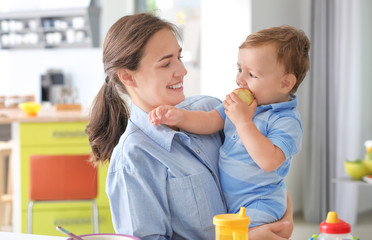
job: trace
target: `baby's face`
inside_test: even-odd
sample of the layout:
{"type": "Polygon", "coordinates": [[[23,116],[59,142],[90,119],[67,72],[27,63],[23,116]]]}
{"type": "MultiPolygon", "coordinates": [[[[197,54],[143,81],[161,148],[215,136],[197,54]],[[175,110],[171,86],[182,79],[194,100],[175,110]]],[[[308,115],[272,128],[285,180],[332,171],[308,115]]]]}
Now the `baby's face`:
{"type": "Polygon", "coordinates": [[[254,95],[257,101],[258,105],[263,105],[281,102],[288,101],[288,94],[283,94],[280,90],[281,79],[285,76],[284,68],[277,60],[276,47],[271,44],[266,44],[258,47],[244,48],[240,49],[238,55],[238,71],[236,81],[239,87],[248,88],[254,95]]]}

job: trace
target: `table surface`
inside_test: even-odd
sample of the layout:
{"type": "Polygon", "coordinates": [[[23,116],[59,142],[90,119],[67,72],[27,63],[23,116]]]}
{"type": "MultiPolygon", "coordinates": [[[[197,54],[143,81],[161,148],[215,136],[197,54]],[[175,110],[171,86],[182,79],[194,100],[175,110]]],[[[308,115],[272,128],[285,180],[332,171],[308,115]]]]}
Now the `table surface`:
{"type": "Polygon", "coordinates": [[[362,180],[352,180],[351,178],[345,177],[343,178],[336,178],[331,180],[335,183],[351,183],[356,184],[362,186],[368,186],[372,187],[372,184],[370,183],[368,183],[362,180]]]}
{"type": "Polygon", "coordinates": [[[67,238],[68,237],[49,236],[44,235],[26,234],[21,233],[5,232],[0,232],[0,239],[3,240],[66,240],[67,238]]]}

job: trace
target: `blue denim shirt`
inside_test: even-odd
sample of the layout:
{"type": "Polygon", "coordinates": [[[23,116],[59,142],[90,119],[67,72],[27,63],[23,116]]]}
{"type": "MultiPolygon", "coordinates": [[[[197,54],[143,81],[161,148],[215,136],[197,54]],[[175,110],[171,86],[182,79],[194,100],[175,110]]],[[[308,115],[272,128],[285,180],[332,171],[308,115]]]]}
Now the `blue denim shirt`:
{"type": "MultiPolygon", "coordinates": [[[[112,154],[106,182],[106,191],[109,198],[114,229],[118,233],[133,235],[145,239],[214,239],[214,233],[213,216],[219,214],[226,213],[226,207],[219,181],[218,165],[219,149],[223,140],[222,132],[209,135],[196,135],[181,131],[175,131],[163,125],[155,126],[148,120],[147,113],[132,103],[131,108],[131,116],[126,130],[112,154]]],[[[176,107],[191,110],[199,110],[208,111],[214,109],[221,102],[214,98],[203,96],[195,96],[186,99],[176,107]]]]}

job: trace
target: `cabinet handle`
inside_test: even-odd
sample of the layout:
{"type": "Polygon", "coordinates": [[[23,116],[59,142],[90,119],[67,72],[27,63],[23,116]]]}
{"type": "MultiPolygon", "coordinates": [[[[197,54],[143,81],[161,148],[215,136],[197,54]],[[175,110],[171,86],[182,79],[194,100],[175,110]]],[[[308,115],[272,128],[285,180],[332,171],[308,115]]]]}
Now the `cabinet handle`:
{"type": "Polygon", "coordinates": [[[85,132],[81,131],[53,131],[52,133],[52,137],[57,138],[70,138],[85,137],[87,136],[85,132]]]}
{"type": "MultiPolygon", "coordinates": [[[[57,226],[77,225],[80,225],[91,224],[91,219],[90,217],[88,218],[71,218],[59,219],[55,219],[53,220],[53,224],[57,226]]],[[[100,216],[98,220],[100,224],[104,222],[104,218],[101,217],[100,216]]]]}

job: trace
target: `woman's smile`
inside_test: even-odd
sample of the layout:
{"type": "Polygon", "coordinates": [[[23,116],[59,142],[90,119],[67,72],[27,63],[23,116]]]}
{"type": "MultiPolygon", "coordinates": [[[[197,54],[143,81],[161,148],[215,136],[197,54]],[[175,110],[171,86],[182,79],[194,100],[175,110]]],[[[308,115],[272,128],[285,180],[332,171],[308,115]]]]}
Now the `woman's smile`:
{"type": "Polygon", "coordinates": [[[181,82],[179,83],[167,86],[168,89],[181,90],[183,90],[183,82],[181,82]]]}

